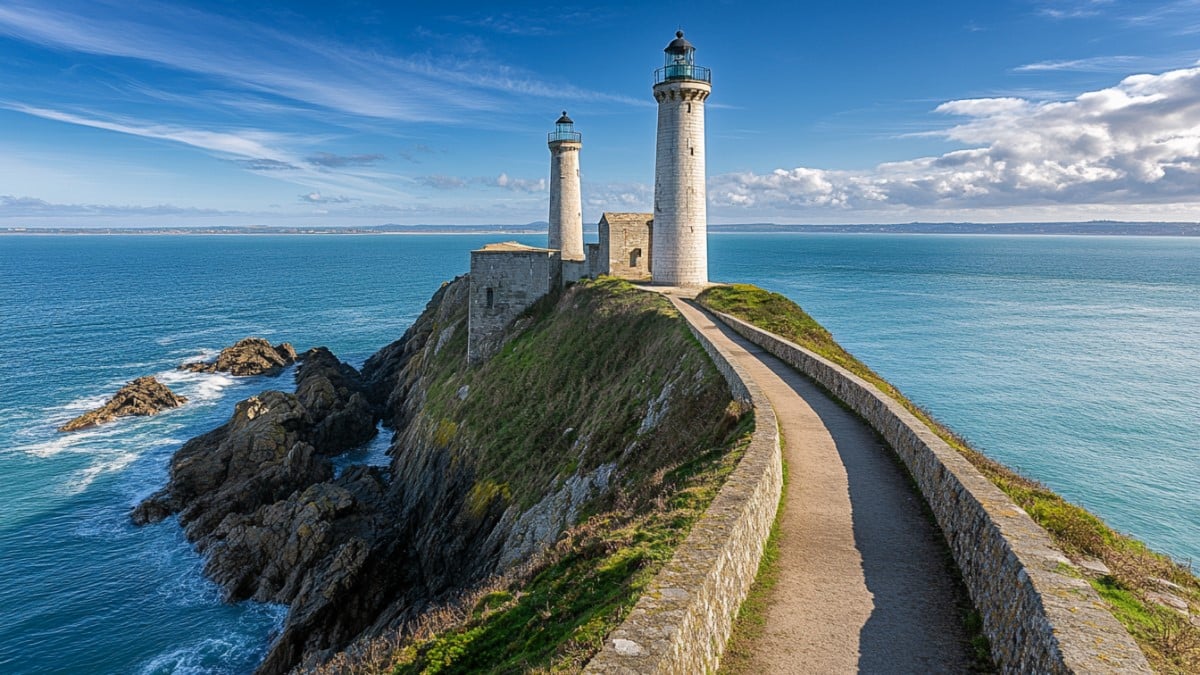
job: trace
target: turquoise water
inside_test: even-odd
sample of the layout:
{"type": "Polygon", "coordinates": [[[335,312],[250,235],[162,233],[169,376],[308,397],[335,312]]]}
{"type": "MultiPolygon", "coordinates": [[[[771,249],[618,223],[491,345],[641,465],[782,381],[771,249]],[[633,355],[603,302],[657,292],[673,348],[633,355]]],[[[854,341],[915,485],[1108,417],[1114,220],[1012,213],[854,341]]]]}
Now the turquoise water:
{"type": "MultiPolygon", "coordinates": [[[[299,349],[323,344],[355,365],[405,331],[439,283],[467,270],[468,251],[495,236],[424,236],[0,237],[0,505],[0,672],[233,673],[252,670],[283,616],[283,608],[253,604],[224,605],[174,523],[135,529],[126,520],[128,508],[164,483],[168,459],[183,441],[224,421],[236,401],[267,387],[290,388],[290,381],[182,373],[172,370],[249,334],[290,341],[299,349]],[[125,381],[155,373],[191,402],[153,418],[122,420],[92,431],[58,435],[54,427],[103,400],[125,381]]],[[[858,235],[713,235],[709,244],[713,278],[746,281],[786,293],[824,323],[845,346],[995,458],[1021,469],[1102,515],[1111,524],[1179,557],[1200,559],[1200,444],[1196,441],[1200,404],[1200,239],[858,235]]],[[[380,460],[378,443],[341,462],[380,460]]]]}

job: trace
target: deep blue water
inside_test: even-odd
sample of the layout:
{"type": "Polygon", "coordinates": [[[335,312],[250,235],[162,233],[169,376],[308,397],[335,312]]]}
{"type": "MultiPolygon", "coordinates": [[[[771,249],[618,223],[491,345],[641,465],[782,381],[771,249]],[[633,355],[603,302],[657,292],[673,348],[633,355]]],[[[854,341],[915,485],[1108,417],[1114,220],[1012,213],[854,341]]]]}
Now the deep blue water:
{"type": "MultiPolygon", "coordinates": [[[[284,609],[256,604],[224,605],[173,522],[137,529],[127,522],[127,509],[164,483],[169,456],[187,439],[224,421],[236,401],[267,387],[291,388],[290,381],[179,373],[172,369],[250,334],[292,342],[299,350],[322,344],[355,365],[403,333],[439,284],[468,268],[468,251],[496,236],[422,236],[0,237],[0,672],[195,673],[250,671],[261,656],[284,609]],[[103,400],[124,382],[143,374],[157,374],[191,402],[152,418],[122,420],[92,431],[57,435],[54,427],[103,400]]],[[[1126,531],[1177,557],[1200,559],[1200,402],[1200,239],[877,235],[713,235],[710,240],[711,277],[759,284],[791,296],[831,330],[842,344],[990,455],[1032,475],[1126,531]]],[[[379,442],[342,462],[379,459],[379,442]]]]}

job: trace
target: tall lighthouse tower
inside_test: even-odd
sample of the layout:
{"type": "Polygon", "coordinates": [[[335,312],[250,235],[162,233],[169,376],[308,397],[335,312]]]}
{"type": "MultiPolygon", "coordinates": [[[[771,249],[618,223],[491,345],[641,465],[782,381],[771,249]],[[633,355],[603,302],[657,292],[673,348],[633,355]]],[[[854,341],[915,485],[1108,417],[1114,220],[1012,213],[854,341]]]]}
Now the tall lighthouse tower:
{"type": "Polygon", "coordinates": [[[551,155],[550,196],[548,241],[547,248],[559,250],[563,261],[583,261],[585,257],[582,224],[579,160],[579,153],[582,147],[581,134],[574,129],[572,120],[564,110],[562,115],[556,122],[555,131],[548,133],[548,144],[551,155]]]}
{"type": "Polygon", "coordinates": [[[704,130],[704,104],[711,91],[711,70],[694,64],[694,49],[680,30],[665,49],[665,66],[655,71],[653,94],[659,106],[658,113],[652,246],[653,284],[692,287],[707,285],[708,280],[705,147],[704,130]]]}

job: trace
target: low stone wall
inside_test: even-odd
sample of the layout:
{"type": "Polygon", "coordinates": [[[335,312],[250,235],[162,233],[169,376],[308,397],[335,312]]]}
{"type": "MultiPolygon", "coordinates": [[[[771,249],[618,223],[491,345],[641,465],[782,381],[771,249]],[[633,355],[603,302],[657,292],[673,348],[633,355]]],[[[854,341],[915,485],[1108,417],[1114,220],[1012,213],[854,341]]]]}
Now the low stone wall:
{"type": "Polygon", "coordinates": [[[753,404],[756,427],[745,454],[707,510],[678,549],[670,562],[660,571],[624,622],[608,636],[603,650],[586,666],[585,673],[702,673],[715,671],[731,632],[732,623],[755,578],[765,544],[776,513],[782,490],[782,469],[778,425],[773,409],[757,385],[699,330],[688,325],[729,382],[734,398],[753,404]]]}
{"type": "Polygon", "coordinates": [[[957,562],[973,602],[983,618],[984,631],[990,641],[995,662],[1005,672],[1072,673],[1147,673],[1152,672],[1135,642],[1109,612],[1094,589],[1073,569],[1069,560],[1055,547],[1048,534],[1008,497],[959,454],[898,402],[843,368],[784,339],[726,314],[718,317],[739,334],[807,375],[851,408],[880,433],[903,460],[931,508],[957,562]]]}

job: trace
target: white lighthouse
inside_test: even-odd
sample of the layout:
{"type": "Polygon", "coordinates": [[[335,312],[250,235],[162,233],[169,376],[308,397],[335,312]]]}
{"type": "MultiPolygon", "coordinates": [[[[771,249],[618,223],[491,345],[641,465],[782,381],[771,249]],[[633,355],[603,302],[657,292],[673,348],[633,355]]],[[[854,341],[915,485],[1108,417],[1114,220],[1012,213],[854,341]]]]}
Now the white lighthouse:
{"type": "Polygon", "coordinates": [[[548,248],[559,250],[563,261],[582,262],[585,258],[582,223],[579,160],[579,153],[582,147],[581,134],[575,130],[571,119],[564,110],[562,115],[556,122],[556,129],[548,134],[548,144],[551,155],[548,248]]]}
{"type": "Polygon", "coordinates": [[[654,96],[659,105],[658,114],[652,248],[653,284],[690,287],[705,286],[708,281],[705,147],[704,130],[704,104],[711,91],[711,70],[694,64],[694,47],[679,32],[665,49],[665,66],[655,71],[654,96]]]}

